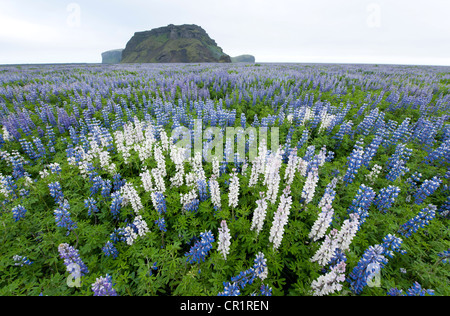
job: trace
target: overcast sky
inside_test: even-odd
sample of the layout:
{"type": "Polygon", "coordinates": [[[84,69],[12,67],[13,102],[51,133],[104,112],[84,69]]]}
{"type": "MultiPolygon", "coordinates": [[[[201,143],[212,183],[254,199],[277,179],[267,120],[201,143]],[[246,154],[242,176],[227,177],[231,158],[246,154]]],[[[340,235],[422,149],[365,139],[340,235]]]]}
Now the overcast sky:
{"type": "Polygon", "coordinates": [[[101,52],[112,49],[123,48],[134,33],[172,24],[196,24],[204,28],[207,32],[228,55],[253,54],[258,62],[322,62],[450,65],[450,0],[279,0],[275,1],[257,0],[108,0],[81,0],[77,1],[49,0],[0,0],[0,64],[45,63],[101,63],[101,52]]]}

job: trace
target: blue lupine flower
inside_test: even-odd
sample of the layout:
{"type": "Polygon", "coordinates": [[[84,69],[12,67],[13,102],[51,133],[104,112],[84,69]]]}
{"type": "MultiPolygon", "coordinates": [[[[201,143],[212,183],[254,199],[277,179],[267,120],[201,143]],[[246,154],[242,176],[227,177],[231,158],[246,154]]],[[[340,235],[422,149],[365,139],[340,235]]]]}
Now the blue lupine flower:
{"type": "Polygon", "coordinates": [[[80,257],[78,250],[71,246],[65,243],[58,245],[58,249],[61,259],[64,259],[64,263],[66,266],[68,272],[72,274],[76,277],[80,277],[88,273],[89,271],[87,267],[84,263],[80,257]]]}
{"type": "Polygon", "coordinates": [[[383,242],[382,246],[384,250],[383,254],[388,256],[388,257],[392,258],[394,254],[394,252],[398,252],[401,254],[406,254],[406,250],[400,249],[402,244],[402,239],[395,236],[396,235],[389,234],[383,238],[383,242]]]}
{"type": "Polygon", "coordinates": [[[374,190],[370,187],[361,184],[356,196],[352,202],[352,205],[348,209],[348,213],[357,213],[360,219],[359,223],[360,225],[365,222],[365,220],[368,215],[368,210],[374,199],[376,194],[374,190]]]}
{"type": "Polygon", "coordinates": [[[155,207],[158,212],[160,215],[164,214],[167,210],[166,201],[164,196],[161,192],[157,191],[152,193],[152,198],[154,199],[155,207]]]}
{"type": "Polygon", "coordinates": [[[418,205],[420,205],[425,199],[427,197],[434,193],[442,182],[442,180],[438,177],[436,176],[429,180],[425,180],[415,193],[414,196],[415,200],[414,202],[418,205]]]}
{"type": "Polygon", "coordinates": [[[167,232],[165,219],[162,217],[155,221],[155,224],[157,224],[160,230],[160,231],[165,232],[167,232]]]}
{"type": "Polygon", "coordinates": [[[21,205],[18,205],[12,209],[13,218],[15,221],[16,222],[23,218],[26,215],[24,214],[28,211],[21,205]]]}
{"type": "Polygon", "coordinates": [[[352,183],[361,166],[363,162],[363,158],[364,150],[362,146],[363,142],[361,140],[357,142],[356,143],[353,150],[348,159],[347,166],[348,166],[346,174],[345,174],[343,179],[347,186],[348,183],[352,183]]]}
{"type": "Polygon", "coordinates": [[[363,256],[356,266],[350,274],[348,280],[350,284],[350,288],[352,292],[356,294],[360,294],[363,290],[369,280],[387,263],[387,259],[383,256],[384,248],[380,245],[374,245],[376,246],[371,246],[364,252],[363,256]]]}
{"type": "Polygon", "coordinates": [[[400,227],[399,232],[401,234],[407,238],[411,236],[411,235],[419,230],[419,228],[423,228],[428,225],[429,225],[431,220],[435,218],[437,207],[431,204],[425,208],[420,211],[418,215],[411,219],[400,227]]]}
{"type": "Polygon", "coordinates": [[[87,209],[88,207],[88,215],[91,216],[91,215],[99,212],[99,210],[96,204],[97,204],[97,201],[94,199],[90,197],[90,198],[84,200],[85,206],[87,209]]]}
{"type": "Polygon", "coordinates": [[[407,296],[425,296],[426,294],[430,295],[434,295],[434,290],[428,289],[422,289],[422,286],[417,282],[415,282],[407,291],[407,296]]]}
{"type": "Polygon", "coordinates": [[[389,185],[388,187],[381,189],[379,193],[376,197],[374,201],[374,203],[380,211],[386,213],[387,211],[392,205],[395,201],[400,192],[400,188],[398,187],[389,185]]]}
{"type": "Polygon", "coordinates": [[[59,227],[66,228],[67,230],[67,235],[69,235],[71,231],[72,231],[77,228],[77,224],[71,219],[70,208],[69,202],[65,199],[54,212],[56,224],[59,227]]]}
{"type": "Polygon", "coordinates": [[[109,241],[108,240],[104,247],[102,247],[102,250],[105,255],[109,257],[110,256],[115,259],[118,255],[119,253],[113,242],[109,241]]]}
{"type": "Polygon", "coordinates": [[[209,197],[208,191],[207,184],[206,180],[202,179],[201,179],[197,181],[197,185],[199,193],[200,202],[206,201],[209,197]]]}
{"type": "Polygon", "coordinates": [[[28,257],[23,257],[18,255],[14,255],[13,258],[14,262],[15,261],[14,265],[17,266],[19,266],[30,265],[34,263],[27,258],[28,257]]]}
{"type": "Polygon", "coordinates": [[[240,290],[238,284],[234,283],[226,282],[223,283],[224,287],[224,291],[219,293],[218,292],[218,296],[239,296],[240,294],[240,290]]]}
{"type": "Polygon", "coordinates": [[[210,232],[212,231],[208,231],[200,234],[201,238],[201,241],[197,241],[187,254],[185,254],[189,263],[193,263],[195,262],[197,263],[204,262],[206,257],[208,253],[212,248],[212,244],[215,240],[213,234],[210,232]]]}
{"type": "Polygon", "coordinates": [[[120,193],[121,192],[113,192],[111,195],[112,200],[111,202],[110,211],[114,218],[118,218],[122,205],[123,199],[120,193]]]}
{"type": "Polygon", "coordinates": [[[92,291],[94,292],[94,296],[118,296],[117,291],[113,288],[114,284],[112,282],[112,277],[109,275],[107,273],[105,277],[103,277],[97,278],[95,283],[93,284],[92,285],[92,291]]]}
{"type": "Polygon", "coordinates": [[[64,195],[62,192],[61,186],[59,182],[53,182],[55,183],[50,183],[48,186],[50,190],[50,194],[54,199],[56,204],[62,204],[62,203],[64,199],[64,195]]]}

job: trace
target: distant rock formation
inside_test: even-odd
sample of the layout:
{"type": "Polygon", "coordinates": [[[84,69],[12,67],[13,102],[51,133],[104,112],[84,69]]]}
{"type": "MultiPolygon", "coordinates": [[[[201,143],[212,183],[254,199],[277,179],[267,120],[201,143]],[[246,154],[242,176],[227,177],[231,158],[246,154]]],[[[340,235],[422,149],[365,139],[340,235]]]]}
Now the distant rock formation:
{"type": "Polygon", "coordinates": [[[255,57],[251,55],[245,54],[244,55],[240,55],[235,57],[231,57],[232,64],[233,63],[255,63],[255,57]]]}
{"type": "Polygon", "coordinates": [[[132,38],[130,39],[122,53],[121,63],[221,63],[231,63],[231,59],[201,27],[196,25],[171,25],[142,32],[136,32],[132,38]]]}
{"type": "Polygon", "coordinates": [[[115,64],[120,63],[122,59],[122,55],[123,49],[115,49],[117,50],[113,50],[107,51],[102,53],[102,63],[105,64],[115,64]]]}

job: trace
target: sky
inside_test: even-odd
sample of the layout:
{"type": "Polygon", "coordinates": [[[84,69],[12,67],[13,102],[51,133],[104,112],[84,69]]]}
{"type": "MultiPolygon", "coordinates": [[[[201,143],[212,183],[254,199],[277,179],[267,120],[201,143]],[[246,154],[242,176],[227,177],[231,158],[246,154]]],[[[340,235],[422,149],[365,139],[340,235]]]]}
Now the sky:
{"type": "Polygon", "coordinates": [[[248,54],[255,56],[257,62],[279,63],[358,63],[381,64],[450,65],[450,0],[279,0],[275,1],[259,0],[126,0],[81,0],[77,1],[51,0],[0,0],[0,64],[69,63],[101,63],[101,52],[113,49],[124,48],[134,33],[172,24],[195,24],[201,26],[229,56],[248,54]]]}

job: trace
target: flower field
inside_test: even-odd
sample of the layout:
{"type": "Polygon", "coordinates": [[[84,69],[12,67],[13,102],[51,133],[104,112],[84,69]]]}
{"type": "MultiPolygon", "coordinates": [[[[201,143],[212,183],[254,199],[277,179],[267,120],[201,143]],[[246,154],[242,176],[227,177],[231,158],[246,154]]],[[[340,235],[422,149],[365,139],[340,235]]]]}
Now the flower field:
{"type": "Polygon", "coordinates": [[[450,295],[450,236],[449,229],[450,195],[450,68],[418,66],[295,64],[171,64],[89,65],[29,65],[0,67],[0,295],[89,296],[94,295],[145,296],[281,296],[338,295],[349,296],[450,295]]]}

